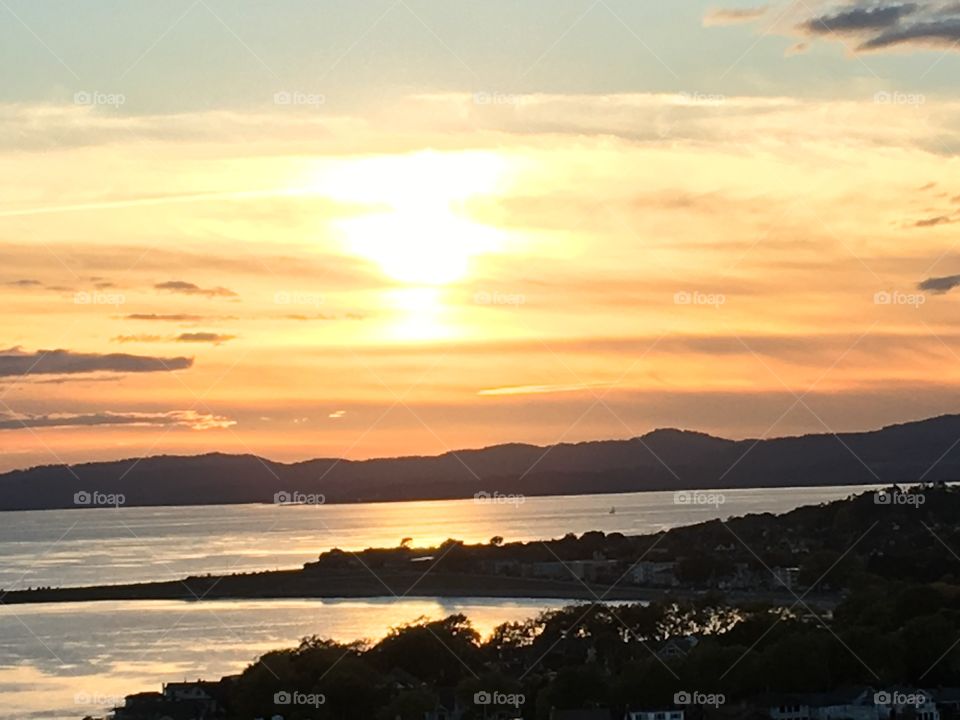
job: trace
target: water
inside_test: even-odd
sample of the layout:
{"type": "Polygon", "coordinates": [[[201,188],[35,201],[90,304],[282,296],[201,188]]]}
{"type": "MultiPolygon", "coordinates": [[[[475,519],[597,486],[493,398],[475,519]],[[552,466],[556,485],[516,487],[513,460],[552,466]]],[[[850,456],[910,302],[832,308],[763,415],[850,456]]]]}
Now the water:
{"type": "Polygon", "coordinates": [[[88,715],[100,718],[132,692],[160,690],[161,682],[214,678],[238,672],[269,650],[297,645],[300,639],[313,633],[345,642],[360,639],[376,640],[393,627],[425,617],[438,618],[461,611],[469,616],[479,632],[486,636],[497,624],[529,617],[565,603],[537,600],[515,600],[390,598],[366,600],[215,601],[200,603],[155,601],[64,604],[5,607],[0,612],[0,718],[78,720],[88,715]]]}
{"type": "MultiPolygon", "coordinates": [[[[407,536],[417,545],[432,545],[450,537],[477,543],[499,534],[508,541],[545,539],[592,530],[638,534],[709,520],[758,512],[785,512],[795,507],[838,499],[867,487],[723,490],[723,505],[676,505],[673,492],[534,498],[503,504],[468,500],[309,507],[260,505],[206,507],[91,509],[0,514],[0,588],[64,586],[182,578],[188,575],[296,567],[333,547],[355,550],[375,546],[394,546],[407,536]]],[[[435,618],[464,611],[483,635],[502,622],[521,619],[565,603],[541,600],[383,598],[364,600],[215,601],[199,603],[156,601],[0,606],[0,694],[6,717],[61,720],[103,715],[127,693],[159,689],[162,682],[237,673],[263,651],[295,645],[303,636],[315,634],[343,641],[381,638],[391,627],[423,617],[435,618]]]]}
{"type": "Polygon", "coordinates": [[[411,537],[415,546],[427,546],[453,537],[468,542],[485,542],[497,534],[507,541],[547,539],[592,530],[638,534],[709,520],[759,512],[781,513],[799,506],[843,498],[866,487],[726,490],[723,505],[677,505],[671,492],[575,496],[530,497],[515,503],[483,503],[467,500],[315,506],[252,505],[62,510],[0,513],[0,588],[8,590],[42,586],[71,586],[179,579],[190,575],[298,567],[334,547],[353,550],[398,545],[403,538],[411,537]]]}

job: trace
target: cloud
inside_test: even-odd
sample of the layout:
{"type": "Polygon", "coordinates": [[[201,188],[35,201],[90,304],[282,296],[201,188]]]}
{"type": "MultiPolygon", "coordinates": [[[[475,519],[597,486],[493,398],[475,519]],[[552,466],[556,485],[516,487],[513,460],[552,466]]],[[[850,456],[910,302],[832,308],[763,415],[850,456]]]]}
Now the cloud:
{"type": "Polygon", "coordinates": [[[43,283],[37,280],[31,279],[21,279],[13,281],[7,282],[6,285],[16,287],[22,288],[39,287],[43,286],[43,283]]]}
{"type": "Polygon", "coordinates": [[[321,320],[326,321],[336,319],[336,317],[332,315],[320,313],[311,315],[297,314],[289,314],[284,316],[284,319],[290,320],[301,321],[321,320]]]}
{"type": "Polygon", "coordinates": [[[534,385],[520,386],[510,386],[480,390],[477,394],[483,396],[525,395],[536,394],[546,394],[576,392],[587,390],[591,390],[592,388],[609,386],[609,383],[577,383],[573,384],[534,385]]]}
{"type": "Polygon", "coordinates": [[[938,216],[924,219],[915,222],[914,226],[919,228],[928,227],[933,227],[938,225],[947,224],[954,222],[949,216],[938,216]]]}
{"type": "Polygon", "coordinates": [[[229,289],[223,287],[203,288],[193,283],[182,281],[168,281],[154,285],[155,289],[189,295],[200,295],[208,297],[237,297],[237,293],[229,289]]]}
{"type": "Polygon", "coordinates": [[[802,24],[803,28],[813,34],[834,34],[855,33],[867,30],[882,30],[896,25],[902,18],[917,12],[920,8],[916,3],[903,4],[875,5],[850,8],[836,13],[814,17],[802,24]]]}
{"type": "Polygon", "coordinates": [[[203,316],[186,314],[141,314],[130,314],[123,318],[129,320],[144,321],[175,322],[197,322],[203,320],[203,316]]]}
{"type": "Polygon", "coordinates": [[[953,1],[927,0],[923,2],[860,2],[837,11],[815,16],[801,23],[798,29],[807,34],[820,36],[839,35],[851,36],[859,40],[858,50],[865,51],[912,45],[920,47],[945,46],[954,50],[960,40],[960,3],[953,1]]]}
{"type": "Polygon", "coordinates": [[[111,338],[111,342],[124,343],[149,343],[169,341],[169,339],[159,335],[136,334],[138,335],[122,335],[111,338]]]}
{"type": "Polygon", "coordinates": [[[762,6],[747,8],[720,8],[708,10],[703,19],[703,23],[706,27],[732,25],[750,22],[758,19],[765,15],[769,8],[768,4],[762,6]]]}
{"type": "Polygon", "coordinates": [[[31,375],[66,375],[103,372],[137,373],[171,371],[189,368],[193,365],[193,359],[184,357],[161,357],[141,356],[118,353],[105,354],[89,353],[77,353],[67,350],[39,350],[35,352],[25,352],[17,348],[0,351],[0,377],[31,375]]]}
{"type": "Polygon", "coordinates": [[[935,294],[944,294],[957,287],[960,286],[960,275],[954,275],[950,276],[929,278],[918,284],[918,289],[931,292],[935,294]]]}
{"type": "Polygon", "coordinates": [[[235,339],[236,335],[231,335],[208,332],[198,332],[194,333],[183,333],[176,337],[176,342],[193,343],[210,343],[219,344],[230,340],[235,339]]]}
{"type": "Polygon", "coordinates": [[[208,332],[193,332],[170,336],[145,334],[121,335],[112,338],[112,342],[123,343],[161,343],[166,342],[171,343],[175,342],[186,343],[208,343],[219,344],[234,339],[236,335],[223,334],[208,332]]]}
{"type": "Polygon", "coordinates": [[[158,413],[129,412],[125,413],[107,412],[81,414],[69,413],[62,413],[31,415],[8,412],[0,412],[0,430],[13,430],[33,428],[54,428],[126,425],[131,426],[153,426],[184,427],[196,430],[223,429],[233,426],[236,422],[223,416],[208,414],[202,414],[192,410],[178,410],[158,413]]]}

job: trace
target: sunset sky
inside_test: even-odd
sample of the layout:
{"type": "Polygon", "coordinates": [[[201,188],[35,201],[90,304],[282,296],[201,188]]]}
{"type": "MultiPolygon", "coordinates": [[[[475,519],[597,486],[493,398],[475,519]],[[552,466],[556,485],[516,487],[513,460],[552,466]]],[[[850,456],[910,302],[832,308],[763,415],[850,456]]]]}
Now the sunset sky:
{"type": "Polygon", "coordinates": [[[960,97],[960,5],[954,2],[774,2],[764,5],[618,0],[357,0],[353,2],[170,0],[163,2],[0,0],[0,403],[0,469],[164,453],[249,452],[280,460],[435,453],[502,442],[548,443],[634,436],[668,425],[739,438],[863,429],[960,410],[960,97]]]}

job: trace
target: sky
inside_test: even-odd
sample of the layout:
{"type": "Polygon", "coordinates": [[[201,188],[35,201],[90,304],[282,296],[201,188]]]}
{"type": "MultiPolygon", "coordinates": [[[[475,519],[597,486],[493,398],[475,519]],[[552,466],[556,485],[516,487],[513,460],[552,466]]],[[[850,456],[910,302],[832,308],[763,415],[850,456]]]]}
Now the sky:
{"type": "Polygon", "coordinates": [[[861,430],[960,409],[960,257],[960,98],[960,5],[946,1],[713,3],[616,0],[266,2],[250,0],[176,0],[152,4],[104,0],[1,0],[0,18],[0,469],[168,453],[249,452],[279,460],[431,454],[504,442],[550,443],[639,436],[657,427],[679,427],[739,438],[861,430]]]}

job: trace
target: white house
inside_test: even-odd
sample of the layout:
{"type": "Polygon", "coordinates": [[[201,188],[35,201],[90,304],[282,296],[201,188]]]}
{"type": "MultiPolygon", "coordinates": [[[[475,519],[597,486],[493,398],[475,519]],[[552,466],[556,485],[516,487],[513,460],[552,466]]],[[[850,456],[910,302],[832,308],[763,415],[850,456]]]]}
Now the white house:
{"type": "Polygon", "coordinates": [[[626,713],[624,720],[684,720],[686,713],[682,710],[671,709],[669,710],[649,710],[635,711],[631,710],[626,713]]]}

